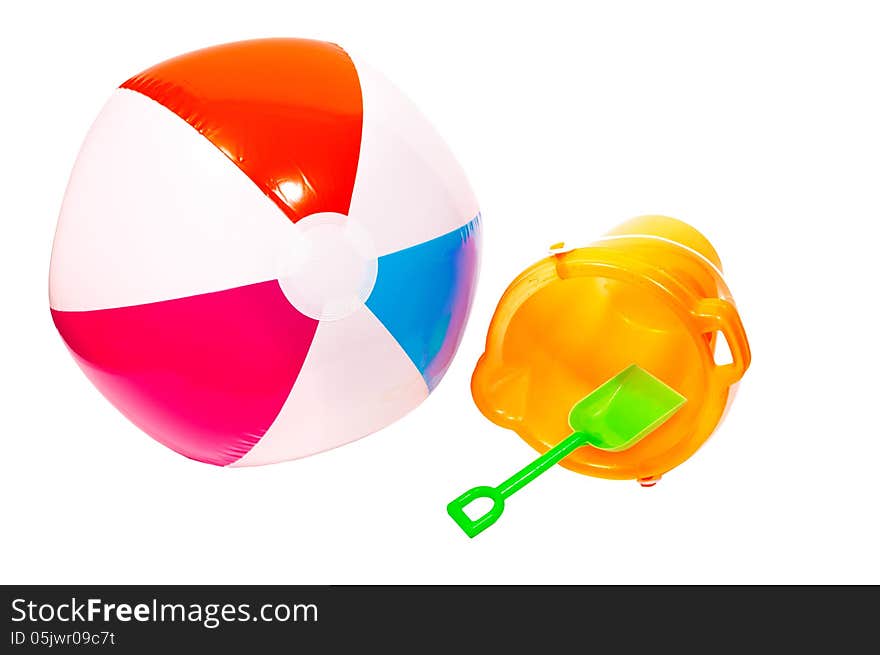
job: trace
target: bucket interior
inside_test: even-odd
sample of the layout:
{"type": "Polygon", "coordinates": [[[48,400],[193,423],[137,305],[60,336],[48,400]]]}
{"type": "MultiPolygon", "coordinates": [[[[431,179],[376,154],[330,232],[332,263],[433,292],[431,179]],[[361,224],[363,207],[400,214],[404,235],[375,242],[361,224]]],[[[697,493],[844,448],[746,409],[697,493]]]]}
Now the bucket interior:
{"type": "Polygon", "coordinates": [[[502,346],[503,371],[498,377],[504,381],[495,387],[492,402],[509,416],[518,418],[530,436],[548,446],[554,445],[569,433],[568,414],[574,404],[631,364],[637,364],[686,397],[688,402],[666,423],[630,449],[622,452],[608,452],[586,447],[569,456],[597,466],[614,466],[618,457],[636,458],[650,465],[651,457],[667,452],[675,445],[674,436],[698,415],[705,393],[704,351],[710,347],[705,339],[694,339],[683,318],[669,304],[665,297],[639,283],[607,277],[588,276],[555,280],[532,294],[517,310],[507,327],[502,346]]]}

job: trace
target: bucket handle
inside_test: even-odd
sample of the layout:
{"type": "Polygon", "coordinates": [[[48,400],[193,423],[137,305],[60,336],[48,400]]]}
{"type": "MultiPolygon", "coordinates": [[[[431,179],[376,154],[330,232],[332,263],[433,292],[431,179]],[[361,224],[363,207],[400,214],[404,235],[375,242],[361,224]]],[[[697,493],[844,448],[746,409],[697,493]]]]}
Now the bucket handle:
{"type": "Polygon", "coordinates": [[[704,333],[721,332],[726,340],[732,357],[732,363],[716,366],[716,373],[726,386],[733,385],[740,380],[750,365],[751,357],[750,349],[744,328],[738,313],[734,305],[726,300],[715,298],[700,300],[693,313],[700,325],[700,329],[704,333]]]}

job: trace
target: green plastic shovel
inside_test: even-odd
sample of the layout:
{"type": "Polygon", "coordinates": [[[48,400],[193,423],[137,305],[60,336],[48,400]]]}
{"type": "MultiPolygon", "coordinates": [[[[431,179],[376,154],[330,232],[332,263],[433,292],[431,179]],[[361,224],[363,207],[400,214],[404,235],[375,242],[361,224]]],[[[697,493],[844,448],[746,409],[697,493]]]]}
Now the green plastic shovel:
{"type": "Polygon", "coordinates": [[[447,513],[471,539],[496,522],[504,511],[504,500],[580,447],[587,445],[610,451],[620,451],[631,447],[669,419],[687,401],[679,393],[637,365],[631,365],[575,404],[569,414],[569,425],[574,432],[534,461],[496,487],[480,486],[471,489],[448,504],[447,513]],[[478,498],[489,498],[493,506],[479,518],[471,519],[463,509],[478,498]]]}

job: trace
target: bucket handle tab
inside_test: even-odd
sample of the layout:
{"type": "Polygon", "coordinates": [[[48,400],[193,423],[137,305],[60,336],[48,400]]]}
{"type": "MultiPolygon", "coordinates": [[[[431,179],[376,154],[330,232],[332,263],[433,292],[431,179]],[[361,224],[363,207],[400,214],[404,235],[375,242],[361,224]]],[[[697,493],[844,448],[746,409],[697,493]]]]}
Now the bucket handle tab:
{"type": "Polygon", "coordinates": [[[735,306],[729,301],[717,298],[701,299],[693,313],[700,325],[700,329],[704,333],[721,332],[726,340],[732,357],[732,362],[716,367],[716,373],[727,386],[733,385],[740,380],[750,365],[751,357],[750,348],[743,325],[735,306]]]}

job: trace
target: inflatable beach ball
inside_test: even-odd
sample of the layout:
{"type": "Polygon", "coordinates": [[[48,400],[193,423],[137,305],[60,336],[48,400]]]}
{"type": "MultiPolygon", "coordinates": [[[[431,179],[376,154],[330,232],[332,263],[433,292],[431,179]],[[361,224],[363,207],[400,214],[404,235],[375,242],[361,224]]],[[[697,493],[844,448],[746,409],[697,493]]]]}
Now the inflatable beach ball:
{"type": "Polygon", "coordinates": [[[270,39],[217,46],[165,61],[126,81],[107,102],[87,136],[70,179],[58,223],[50,270],[50,306],[55,325],[81,368],[106,398],[143,431],[184,456],[218,465],[259,465],[310,455],[358,439],[391,423],[419,404],[441,380],[459,344],[472,300],[478,267],[480,220],[475,197],[453,156],[420,113],[390,83],[334,44],[296,39],[270,39]]]}

